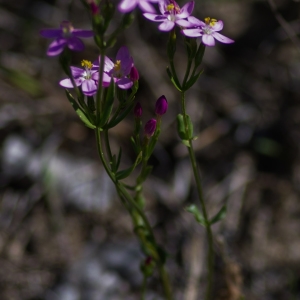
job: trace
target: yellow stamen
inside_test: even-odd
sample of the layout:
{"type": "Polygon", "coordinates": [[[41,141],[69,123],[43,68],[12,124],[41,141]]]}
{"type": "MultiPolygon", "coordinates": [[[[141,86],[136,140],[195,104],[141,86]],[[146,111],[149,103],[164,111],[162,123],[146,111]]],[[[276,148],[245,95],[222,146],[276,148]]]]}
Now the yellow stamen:
{"type": "Polygon", "coordinates": [[[119,60],[118,59],[114,65],[114,69],[116,72],[120,71],[121,67],[121,61],[119,60]]]}
{"type": "Polygon", "coordinates": [[[174,9],[174,4],[171,4],[167,5],[167,11],[170,11],[174,9]]]}
{"type": "Polygon", "coordinates": [[[86,60],[82,60],[81,63],[82,66],[86,68],[90,69],[94,66],[93,65],[90,61],[86,60]]]}
{"type": "Polygon", "coordinates": [[[217,20],[213,18],[207,17],[204,19],[206,24],[212,26],[214,26],[217,22],[217,20]]]}

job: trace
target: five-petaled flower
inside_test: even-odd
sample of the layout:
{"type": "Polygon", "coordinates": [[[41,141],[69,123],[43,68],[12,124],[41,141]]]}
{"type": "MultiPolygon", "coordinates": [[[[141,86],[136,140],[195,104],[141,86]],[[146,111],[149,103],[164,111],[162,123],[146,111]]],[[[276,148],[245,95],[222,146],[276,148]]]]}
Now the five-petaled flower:
{"type": "Polygon", "coordinates": [[[78,51],[82,51],[84,48],[84,43],[78,38],[85,38],[92,37],[94,34],[92,30],[74,29],[72,25],[69,21],[63,21],[61,24],[59,29],[42,29],[40,32],[41,35],[46,38],[52,38],[56,39],[49,45],[47,52],[47,56],[54,56],[58,55],[62,52],[65,47],[67,47],[71,50],[78,51]]]}
{"type": "MultiPolygon", "coordinates": [[[[94,95],[97,91],[97,86],[96,82],[98,81],[98,68],[95,68],[91,62],[86,60],[82,60],[81,65],[85,68],[83,69],[76,67],[71,66],[71,72],[76,86],[81,86],[82,91],[84,95],[90,96],[94,95]]],[[[72,83],[71,79],[67,78],[60,81],[59,84],[63,87],[68,88],[72,88],[74,87],[72,83]]]]}
{"type": "Polygon", "coordinates": [[[228,44],[235,42],[231,39],[217,32],[222,30],[223,28],[223,23],[221,20],[217,21],[216,19],[208,18],[210,17],[204,18],[205,22],[201,21],[194,17],[191,16],[187,18],[191,25],[187,27],[194,27],[192,28],[184,29],[183,32],[186,36],[191,37],[198,37],[202,36],[202,43],[208,46],[214,46],[215,44],[215,39],[223,43],[228,44]]]}
{"type": "Polygon", "coordinates": [[[149,2],[156,3],[160,1],[161,0],[122,0],[119,5],[118,7],[121,13],[127,13],[135,9],[136,6],[140,6],[139,7],[143,12],[154,13],[155,13],[155,9],[153,7],[149,2]]]}
{"type": "Polygon", "coordinates": [[[194,1],[187,2],[181,9],[175,0],[161,0],[159,3],[159,8],[161,15],[150,13],[144,13],[143,15],[148,19],[155,22],[163,22],[158,26],[159,30],[164,31],[169,31],[173,29],[176,24],[181,27],[190,27],[190,23],[185,19],[190,16],[193,10],[194,6],[194,1]]]}
{"type": "MultiPolygon", "coordinates": [[[[130,77],[130,73],[132,68],[134,64],[133,60],[129,53],[128,48],[124,46],[122,46],[117,53],[115,63],[107,57],[105,55],[104,65],[103,82],[103,86],[105,87],[109,86],[112,77],[117,85],[120,89],[128,89],[132,87],[133,83],[132,79],[130,77]]],[[[99,57],[99,62],[100,64],[101,57],[99,57]]],[[[97,62],[95,65],[99,64],[97,62]]]]}

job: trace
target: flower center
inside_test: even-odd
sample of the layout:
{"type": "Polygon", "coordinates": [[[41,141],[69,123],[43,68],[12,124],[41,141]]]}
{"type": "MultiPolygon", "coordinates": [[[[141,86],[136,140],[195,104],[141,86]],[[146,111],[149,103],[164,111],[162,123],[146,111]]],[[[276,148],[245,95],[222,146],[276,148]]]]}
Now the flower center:
{"type": "Polygon", "coordinates": [[[81,65],[85,68],[85,72],[84,77],[86,79],[91,79],[92,73],[91,74],[91,70],[93,66],[93,65],[90,61],[86,60],[82,60],[81,63],[81,65]]]}
{"type": "Polygon", "coordinates": [[[205,20],[206,25],[213,26],[217,23],[217,20],[213,18],[207,17],[203,20],[205,20]]]}
{"type": "Polygon", "coordinates": [[[74,29],[72,25],[69,21],[63,21],[62,23],[61,21],[60,27],[62,31],[63,34],[63,38],[64,36],[66,38],[71,36],[72,34],[73,29],[74,29]]]}
{"type": "Polygon", "coordinates": [[[166,11],[170,14],[174,14],[173,15],[181,13],[180,12],[180,8],[178,4],[173,0],[170,0],[170,5],[169,3],[166,7],[166,11]]]}
{"type": "Polygon", "coordinates": [[[121,75],[121,60],[117,60],[114,65],[114,69],[113,67],[114,72],[114,76],[117,77],[121,77],[122,73],[121,75]]]}

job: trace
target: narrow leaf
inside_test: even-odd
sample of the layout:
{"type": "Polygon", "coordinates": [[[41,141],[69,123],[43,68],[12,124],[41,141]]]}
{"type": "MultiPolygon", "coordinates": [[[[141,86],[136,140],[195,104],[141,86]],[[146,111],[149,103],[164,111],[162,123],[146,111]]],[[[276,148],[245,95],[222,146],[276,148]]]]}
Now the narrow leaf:
{"type": "Polygon", "coordinates": [[[213,224],[225,218],[226,217],[227,209],[227,208],[226,204],[222,206],[222,207],[216,215],[210,220],[210,224],[213,224]]]}
{"type": "Polygon", "coordinates": [[[69,101],[77,114],[84,124],[88,127],[92,129],[95,129],[96,127],[95,125],[91,123],[91,122],[88,118],[88,117],[83,110],[81,110],[79,106],[71,94],[66,90],[66,94],[69,101]]]}
{"type": "Polygon", "coordinates": [[[129,168],[118,172],[116,174],[116,179],[119,180],[123,179],[127,177],[133,172],[137,165],[141,162],[142,156],[142,152],[140,152],[136,159],[134,164],[129,168]]]}
{"type": "Polygon", "coordinates": [[[191,205],[185,209],[188,212],[192,213],[194,216],[196,221],[203,226],[206,227],[206,223],[204,218],[202,214],[195,205],[191,205]]]}
{"type": "Polygon", "coordinates": [[[105,100],[103,110],[100,117],[100,122],[99,126],[102,127],[106,124],[111,114],[113,107],[115,95],[115,86],[114,81],[112,76],[112,78],[110,84],[108,88],[107,94],[105,100]]]}

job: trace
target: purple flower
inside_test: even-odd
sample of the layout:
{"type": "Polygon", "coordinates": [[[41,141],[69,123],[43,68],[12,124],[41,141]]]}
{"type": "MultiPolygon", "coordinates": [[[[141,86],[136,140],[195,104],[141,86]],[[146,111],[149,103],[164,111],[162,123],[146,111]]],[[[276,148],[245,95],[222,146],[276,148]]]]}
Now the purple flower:
{"type": "MultiPolygon", "coordinates": [[[[129,78],[131,70],[133,66],[133,60],[129,53],[128,48],[123,45],[119,50],[117,54],[115,64],[109,58],[105,56],[104,67],[103,82],[103,86],[107,87],[110,83],[112,76],[117,86],[121,89],[128,89],[132,87],[133,81],[129,78]]],[[[98,61],[95,65],[99,66],[98,61]]],[[[99,64],[101,58],[99,56],[99,64]]]]}
{"type": "MultiPolygon", "coordinates": [[[[90,96],[94,95],[97,91],[97,87],[96,82],[97,81],[99,76],[98,71],[98,69],[94,68],[92,63],[90,61],[84,60],[81,63],[84,68],[84,69],[79,68],[70,66],[71,70],[76,86],[81,86],[83,94],[90,96]]],[[[59,83],[62,87],[69,88],[73,88],[73,86],[72,81],[68,78],[60,81],[59,83]]]]}
{"type": "Polygon", "coordinates": [[[135,9],[136,6],[140,6],[138,7],[144,12],[155,13],[155,9],[153,7],[149,2],[156,3],[160,1],[161,0],[122,0],[119,5],[118,7],[120,12],[125,13],[127,13],[135,9]]]}
{"type": "Polygon", "coordinates": [[[147,122],[144,127],[144,133],[147,138],[150,138],[154,133],[156,129],[156,123],[157,121],[153,118],[148,121],[147,122]]]}
{"type": "Polygon", "coordinates": [[[191,25],[191,26],[188,27],[193,27],[195,28],[184,29],[183,32],[186,36],[193,37],[197,37],[202,36],[202,43],[208,46],[214,46],[215,44],[215,39],[223,43],[227,44],[234,43],[234,41],[217,32],[222,30],[223,28],[223,23],[221,20],[217,21],[216,19],[212,19],[208,17],[204,19],[206,21],[204,22],[196,18],[191,16],[191,17],[187,18],[191,25]]]}
{"type": "Polygon", "coordinates": [[[194,6],[194,0],[187,3],[180,9],[177,3],[173,0],[161,0],[159,3],[159,8],[161,15],[150,13],[144,13],[143,15],[148,19],[155,22],[163,22],[158,26],[159,30],[164,31],[169,31],[173,29],[176,24],[182,27],[190,27],[190,23],[185,19],[190,16],[193,10],[194,6]]]}
{"type": "Polygon", "coordinates": [[[55,56],[60,54],[66,46],[70,49],[76,51],[82,51],[84,48],[84,44],[79,38],[79,37],[83,38],[92,37],[94,34],[92,30],[74,29],[72,25],[69,21],[63,21],[61,24],[59,29],[42,29],[39,34],[46,38],[56,38],[49,46],[47,52],[47,56],[55,56]]]}
{"type": "Polygon", "coordinates": [[[134,111],[134,115],[136,118],[140,118],[142,115],[142,107],[140,103],[141,102],[137,102],[137,104],[135,106],[134,111]]]}
{"type": "Polygon", "coordinates": [[[160,116],[164,115],[167,111],[168,107],[168,103],[166,98],[163,94],[161,97],[160,96],[156,102],[155,111],[156,114],[160,116]]]}

